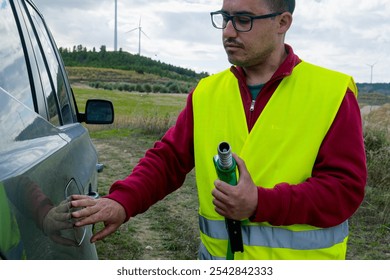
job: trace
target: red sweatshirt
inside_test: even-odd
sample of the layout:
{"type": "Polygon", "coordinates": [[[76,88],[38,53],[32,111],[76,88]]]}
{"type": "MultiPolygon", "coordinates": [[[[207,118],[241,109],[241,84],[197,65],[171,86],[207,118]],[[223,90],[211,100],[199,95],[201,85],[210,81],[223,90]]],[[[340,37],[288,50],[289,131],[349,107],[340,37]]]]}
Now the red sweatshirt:
{"type": "MultiPolygon", "coordinates": [[[[360,112],[357,101],[353,93],[348,89],[337,115],[320,148],[312,173],[312,177],[297,185],[281,182],[272,189],[265,189],[258,185],[258,205],[257,210],[251,218],[252,222],[262,222],[266,221],[273,225],[307,224],[320,227],[329,227],[337,225],[349,218],[358,208],[363,199],[367,173],[360,112]]],[[[127,219],[145,211],[152,205],[181,186],[186,176],[194,167],[193,118],[192,91],[188,97],[186,106],[179,116],[175,125],[169,129],[162,139],[156,142],[153,148],[149,149],[128,177],[113,184],[107,197],[118,202],[126,209],[127,219]]],[[[241,95],[246,114],[248,127],[250,131],[275,90],[283,78],[289,75],[300,60],[293,52],[292,48],[286,45],[288,56],[273,76],[270,81],[266,83],[258,96],[253,110],[251,110],[252,100],[246,82],[243,69],[232,66],[231,70],[237,78],[240,86],[241,95]]]]}

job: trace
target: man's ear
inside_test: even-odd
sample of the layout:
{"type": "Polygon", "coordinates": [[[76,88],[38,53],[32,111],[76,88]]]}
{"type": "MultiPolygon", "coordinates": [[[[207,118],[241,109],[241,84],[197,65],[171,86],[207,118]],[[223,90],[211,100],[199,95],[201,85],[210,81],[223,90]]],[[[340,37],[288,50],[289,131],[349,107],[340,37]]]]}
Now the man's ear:
{"type": "Polygon", "coordinates": [[[279,16],[279,30],[281,34],[285,34],[288,31],[292,24],[293,19],[292,14],[288,12],[285,12],[279,16]]]}

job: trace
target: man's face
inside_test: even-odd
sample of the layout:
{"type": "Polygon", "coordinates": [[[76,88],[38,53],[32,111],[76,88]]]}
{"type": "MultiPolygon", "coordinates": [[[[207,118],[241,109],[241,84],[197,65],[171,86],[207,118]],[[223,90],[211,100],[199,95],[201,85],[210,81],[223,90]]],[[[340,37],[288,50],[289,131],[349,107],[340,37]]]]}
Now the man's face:
{"type": "MultiPolygon", "coordinates": [[[[278,24],[276,18],[257,19],[253,20],[252,30],[245,32],[238,32],[234,27],[230,20],[223,32],[223,42],[226,53],[227,53],[229,62],[235,65],[246,67],[254,66],[260,64],[264,64],[273,52],[275,50],[276,44],[280,42],[280,36],[278,35],[277,28],[278,24]]],[[[244,14],[255,16],[264,15],[280,11],[271,11],[263,0],[224,0],[223,5],[221,10],[231,15],[244,14]]]]}

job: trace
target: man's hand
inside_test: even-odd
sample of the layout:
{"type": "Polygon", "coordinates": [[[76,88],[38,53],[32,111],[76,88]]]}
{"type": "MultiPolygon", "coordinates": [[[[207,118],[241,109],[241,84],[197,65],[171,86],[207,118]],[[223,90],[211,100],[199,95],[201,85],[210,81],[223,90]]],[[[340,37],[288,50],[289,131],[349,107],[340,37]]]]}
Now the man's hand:
{"type": "Polygon", "coordinates": [[[233,186],[217,179],[214,184],[216,188],[211,192],[214,197],[213,202],[216,212],[226,218],[229,218],[235,220],[240,220],[247,219],[255,213],[257,207],[258,199],[257,187],[255,185],[249,173],[243,160],[239,158],[236,154],[232,154],[237,163],[239,174],[240,174],[237,186],[233,186]]]}
{"type": "Polygon", "coordinates": [[[123,207],[117,202],[108,198],[104,198],[94,199],[88,196],[82,195],[72,195],[71,207],[76,208],[83,208],[79,210],[72,213],[72,217],[78,221],[75,224],[76,227],[81,227],[87,225],[94,224],[99,222],[103,222],[105,226],[102,230],[93,235],[90,241],[93,243],[99,240],[103,239],[114,232],[122,225],[126,218],[126,213],[123,207]]]}

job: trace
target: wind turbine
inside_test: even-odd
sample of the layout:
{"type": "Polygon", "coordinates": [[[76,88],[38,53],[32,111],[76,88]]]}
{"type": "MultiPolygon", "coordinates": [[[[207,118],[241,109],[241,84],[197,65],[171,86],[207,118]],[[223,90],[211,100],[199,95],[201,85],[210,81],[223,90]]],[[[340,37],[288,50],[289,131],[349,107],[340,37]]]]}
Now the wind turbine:
{"type": "Polygon", "coordinates": [[[114,38],[114,51],[116,52],[118,48],[117,41],[118,41],[117,32],[117,0],[115,0],[115,23],[114,38]]]}
{"type": "Polygon", "coordinates": [[[373,82],[373,70],[374,66],[378,63],[377,62],[373,64],[367,64],[371,69],[371,85],[373,82]]]}
{"type": "Polygon", "coordinates": [[[138,55],[141,55],[141,36],[142,34],[146,36],[149,40],[150,38],[145,34],[146,33],[142,31],[141,22],[141,18],[140,16],[139,25],[138,27],[126,32],[127,33],[134,32],[132,31],[138,30],[139,34],[139,42],[138,55]]]}

